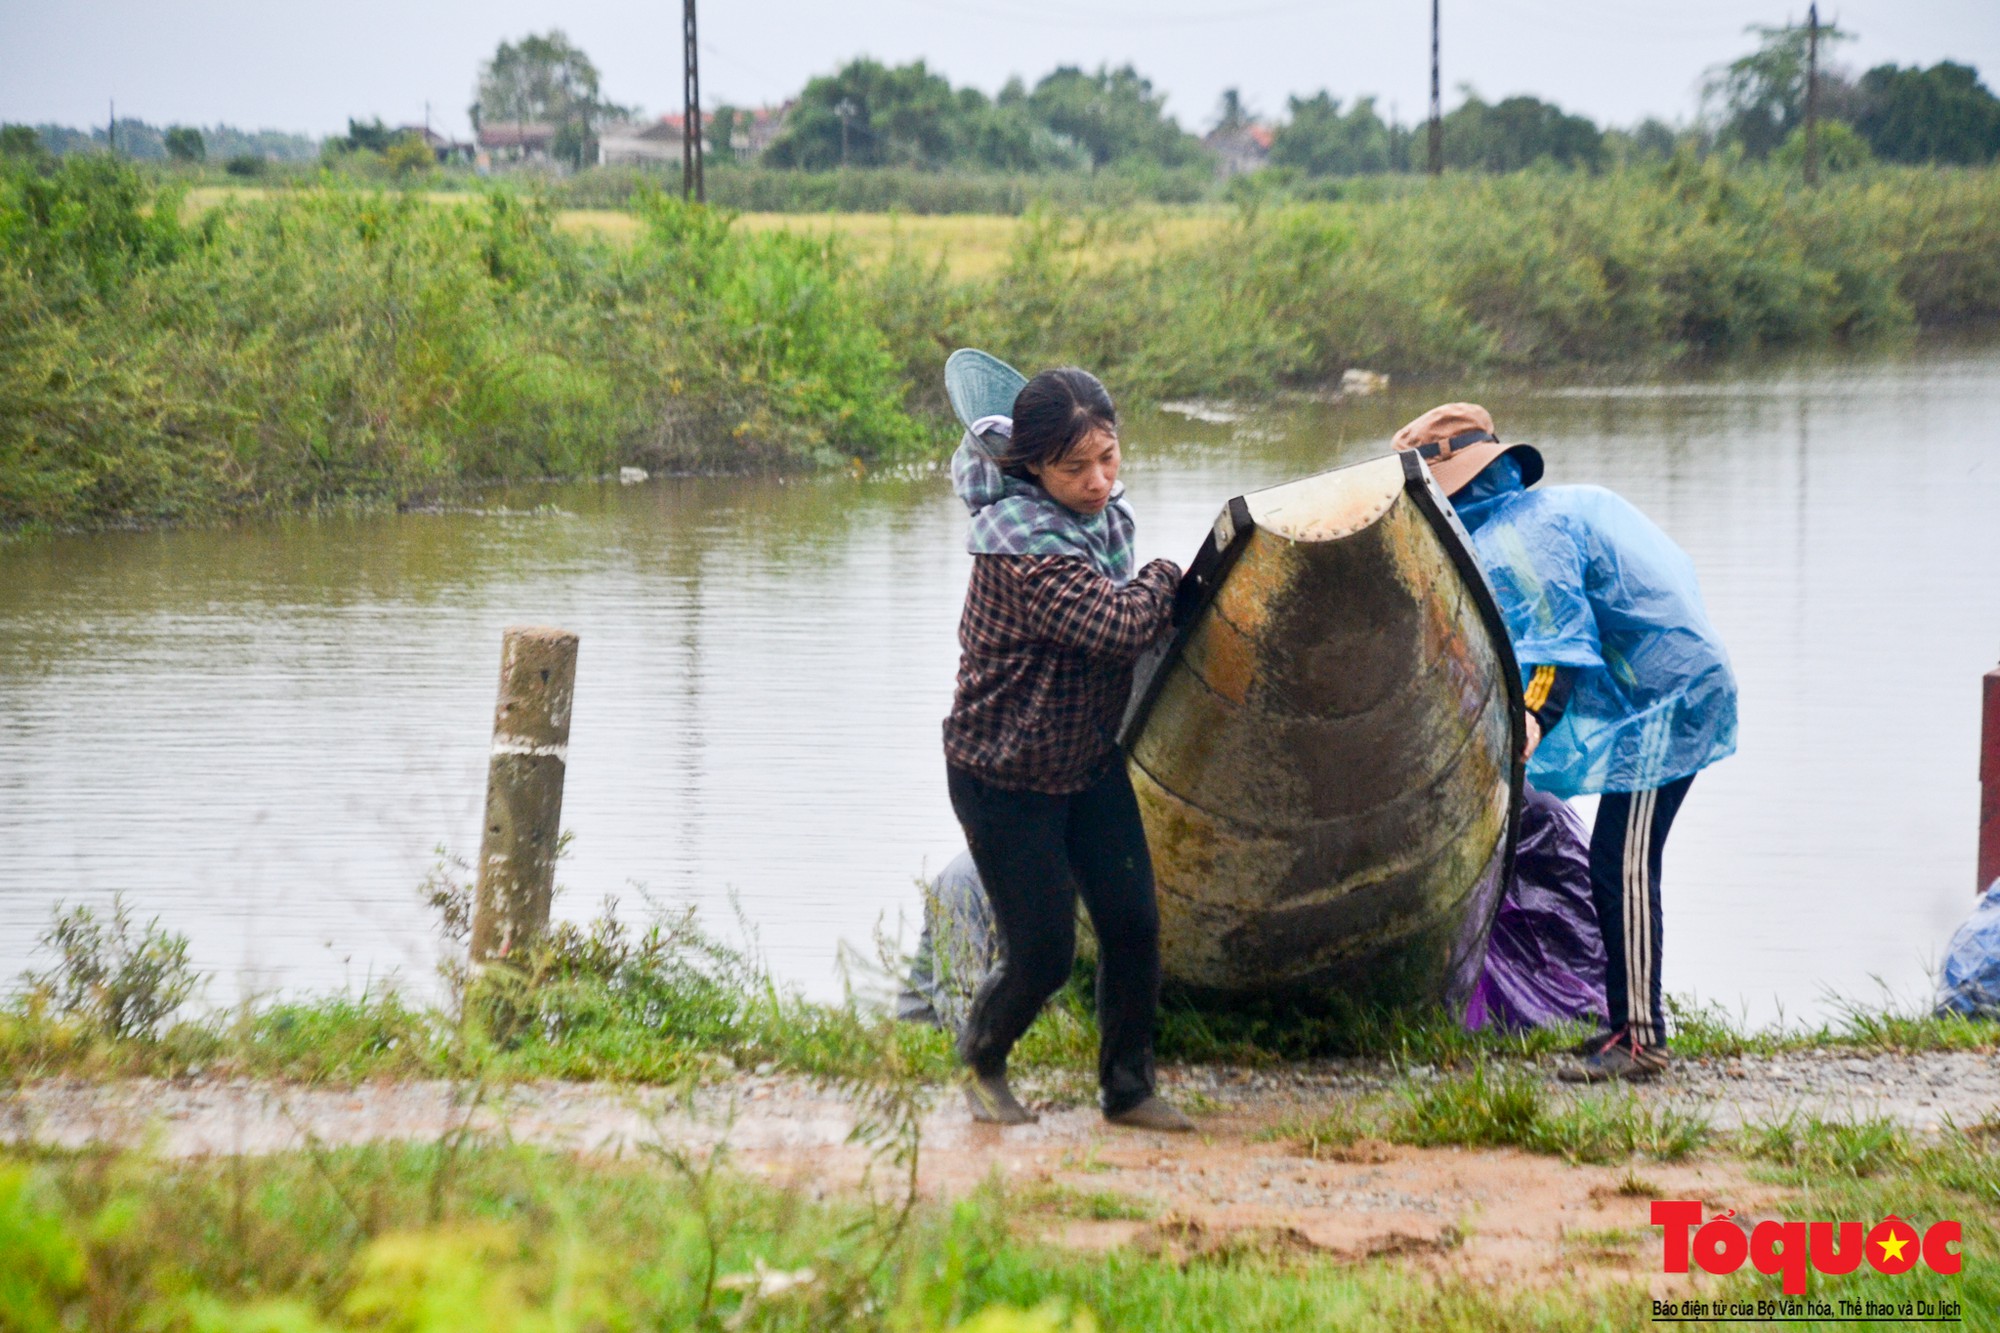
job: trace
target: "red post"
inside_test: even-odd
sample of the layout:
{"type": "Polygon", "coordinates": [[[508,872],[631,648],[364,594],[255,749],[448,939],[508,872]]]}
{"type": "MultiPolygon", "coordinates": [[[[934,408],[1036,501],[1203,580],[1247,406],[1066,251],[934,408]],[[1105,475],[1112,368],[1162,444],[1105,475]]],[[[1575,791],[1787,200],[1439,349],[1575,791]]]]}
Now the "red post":
{"type": "Polygon", "coordinates": [[[1982,785],[1978,863],[1978,887],[1982,893],[2000,877],[2000,668],[1984,675],[1980,776],[1982,785]]]}

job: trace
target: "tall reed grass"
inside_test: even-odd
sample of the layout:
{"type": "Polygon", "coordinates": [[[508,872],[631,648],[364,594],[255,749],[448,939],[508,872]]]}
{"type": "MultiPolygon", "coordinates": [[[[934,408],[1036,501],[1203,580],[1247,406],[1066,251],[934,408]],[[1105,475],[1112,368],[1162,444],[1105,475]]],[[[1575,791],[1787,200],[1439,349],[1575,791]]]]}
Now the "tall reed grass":
{"type": "Polygon", "coordinates": [[[25,173],[0,182],[0,521],[109,522],[194,518],[253,509],[302,507],[356,495],[402,498],[457,481],[599,474],[623,464],[720,469],[893,457],[921,443],[881,333],[864,316],[852,266],[825,242],[781,233],[737,233],[723,216],[654,195],[638,200],[638,239],[623,246],[558,232],[549,206],[505,193],[443,207],[419,197],[325,189],[230,203],[182,227],[174,199],[101,162],[75,158],[47,178],[25,173]]]}
{"type": "Polygon", "coordinates": [[[1022,222],[1009,263],[991,282],[953,284],[917,254],[900,255],[875,277],[877,308],[914,384],[933,377],[937,346],[976,342],[1020,364],[1083,363],[1127,395],[1248,394],[1331,383],[1349,366],[1443,377],[1477,367],[1649,366],[1700,358],[1863,344],[1924,329],[1989,324],[2000,318],[2000,171],[1883,170],[1806,192],[1777,174],[1734,172],[1690,159],[1598,177],[1540,173],[1459,177],[1366,202],[1298,203],[1239,209],[1230,224],[1188,244],[1106,262],[1100,256],[1122,240],[1119,215],[1032,213],[1022,222]]]}
{"type": "Polygon", "coordinates": [[[1320,387],[1351,366],[1444,378],[1467,370],[1626,365],[1862,344],[1925,330],[2000,322],[2000,170],[1883,168],[1845,174],[1811,192],[1784,175],[1686,158],[1594,177],[1546,172],[1448,178],[1329,202],[1271,202],[1253,191],[1215,227],[1159,229],[1157,210],[1030,207],[997,273],[958,280],[940,257],[905,244],[883,261],[858,265],[836,239],[733,228],[728,213],[679,204],[637,184],[631,240],[563,231],[547,200],[503,190],[460,202],[328,185],[227,202],[184,225],[174,190],[98,158],[0,174],[0,524],[97,524],[202,518],[360,497],[402,499],[461,482],[603,473],[621,464],[707,470],[896,460],[949,446],[938,371],[952,346],[979,344],[1025,367],[1067,362],[1092,367],[1126,400],[1320,387]]]}

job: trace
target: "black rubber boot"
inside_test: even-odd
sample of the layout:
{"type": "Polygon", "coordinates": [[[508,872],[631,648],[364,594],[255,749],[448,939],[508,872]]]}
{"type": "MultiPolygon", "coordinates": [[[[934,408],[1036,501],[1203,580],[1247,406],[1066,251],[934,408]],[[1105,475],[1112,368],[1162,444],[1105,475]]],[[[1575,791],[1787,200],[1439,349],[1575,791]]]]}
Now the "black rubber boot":
{"type": "Polygon", "coordinates": [[[984,1076],[969,1072],[964,1087],[967,1103],[974,1120],[984,1123],[1011,1125],[1035,1123],[1038,1118],[1019,1103],[1011,1091],[1004,1074],[984,1076]]]}
{"type": "Polygon", "coordinates": [[[1107,1122],[1121,1127],[1164,1132],[1192,1132],[1195,1128],[1194,1123],[1181,1111],[1157,1095],[1151,1095],[1136,1105],[1124,1111],[1106,1116],[1107,1122]]]}

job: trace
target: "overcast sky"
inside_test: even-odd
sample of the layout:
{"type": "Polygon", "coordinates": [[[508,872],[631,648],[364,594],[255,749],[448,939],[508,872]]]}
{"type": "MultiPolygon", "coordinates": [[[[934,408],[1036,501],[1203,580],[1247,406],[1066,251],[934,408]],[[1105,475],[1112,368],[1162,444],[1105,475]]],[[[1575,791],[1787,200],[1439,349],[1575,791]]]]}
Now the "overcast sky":
{"type": "MultiPolygon", "coordinates": [[[[152,123],[220,123],[322,134],[343,130],[349,115],[414,124],[429,110],[437,128],[464,134],[476,68],[502,40],[563,28],[603,70],[605,95],[658,112],[679,105],[681,4],[670,0],[118,0],[0,0],[0,121],[102,123],[107,103],[152,123]]],[[[1327,88],[1343,98],[1372,93],[1407,122],[1422,116],[1427,96],[1428,11],[1426,0],[859,0],[705,0],[700,16],[704,105],[775,102],[857,54],[897,63],[920,57],[953,80],[995,91],[1011,73],[1032,79],[1061,64],[1133,63],[1170,97],[1169,108],[1188,128],[1206,129],[1222,89],[1237,86],[1255,111],[1282,115],[1287,95],[1327,88]]],[[[1702,71],[1747,49],[1746,24],[1803,19],[1804,5],[1771,0],[1444,0],[1443,61],[1447,107],[1468,81],[1488,98],[1528,91],[1607,123],[1692,117],[1702,71]]],[[[2000,0],[1830,0],[1821,13],[1859,35],[1836,58],[1855,69],[1885,62],[1928,65],[1946,57],[1979,67],[1991,87],[2000,68],[2000,0]]]]}

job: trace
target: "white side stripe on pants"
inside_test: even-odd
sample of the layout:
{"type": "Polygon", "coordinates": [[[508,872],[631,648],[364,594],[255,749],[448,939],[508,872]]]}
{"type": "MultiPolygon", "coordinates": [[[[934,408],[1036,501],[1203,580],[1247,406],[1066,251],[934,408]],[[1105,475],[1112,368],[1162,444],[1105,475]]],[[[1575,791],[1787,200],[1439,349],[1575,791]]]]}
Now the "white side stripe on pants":
{"type": "Polygon", "coordinates": [[[1653,946],[1651,914],[1650,848],[1657,796],[1657,788],[1633,793],[1628,807],[1622,878],[1628,1024],[1634,1036],[1644,1045],[1658,1045],[1665,1035],[1652,1030],[1652,960],[1653,946]]]}

